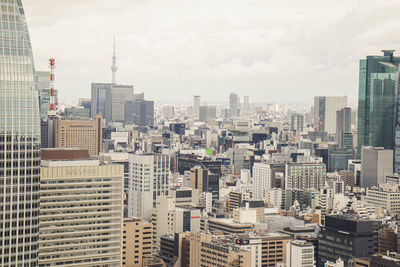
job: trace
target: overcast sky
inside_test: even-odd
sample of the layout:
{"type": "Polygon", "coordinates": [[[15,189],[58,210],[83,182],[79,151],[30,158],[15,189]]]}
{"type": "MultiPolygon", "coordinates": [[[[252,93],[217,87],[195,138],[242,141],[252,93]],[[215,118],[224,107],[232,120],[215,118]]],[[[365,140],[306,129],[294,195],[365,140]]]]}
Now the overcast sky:
{"type": "Polygon", "coordinates": [[[358,90],[358,60],[368,54],[381,54],[380,49],[400,49],[400,0],[395,0],[224,0],[49,0],[23,0],[29,27],[37,70],[48,70],[48,57],[56,58],[56,86],[60,91],[61,101],[90,96],[90,82],[111,82],[113,34],[117,39],[117,83],[133,84],[137,93],[144,91],[146,98],[163,101],[191,101],[193,95],[201,95],[203,101],[227,102],[229,92],[252,96],[255,102],[313,102],[313,95],[348,95],[350,102],[356,102],[358,90]]]}

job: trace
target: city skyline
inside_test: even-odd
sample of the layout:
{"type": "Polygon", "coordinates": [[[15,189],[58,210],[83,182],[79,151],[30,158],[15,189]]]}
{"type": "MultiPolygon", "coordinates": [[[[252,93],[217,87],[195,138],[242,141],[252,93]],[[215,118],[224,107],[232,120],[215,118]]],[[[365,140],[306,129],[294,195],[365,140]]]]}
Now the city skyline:
{"type": "Polygon", "coordinates": [[[399,26],[393,13],[400,4],[396,1],[377,2],[373,1],[347,1],[343,3],[332,3],[312,1],[305,4],[292,1],[281,3],[254,1],[250,3],[204,3],[200,5],[189,2],[175,2],[149,1],[145,3],[122,1],[114,1],[112,5],[107,1],[96,1],[97,9],[92,9],[89,1],[56,3],[44,0],[34,1],[26,0],[30,25],[37,70],[47,70],[47,59],[54,56],[58,63],[56,73],[56,86],[60,91],[60,100],[90,96],[90,82],[110,82],[113,46],[113,35],[117,37],[118,83],[134,85],[137,92],[144,92],[148,97],[157,101],[190,101],[193,95],[203,95],[202,100],[227,99],[228,94],[232,91],[240,95],[258,96],[260,102],[280,102],[287,101],[312,102],[313,95],[349,95],[349,103],[356,103],[358,90],[357,78],[358,68],[358,59],[367,54],[379,54],[381,49],[396,49],[399,39],[393,34],[399,26]],[[302,95],[294,97],[294,93],[300,91],[302,95]]]}

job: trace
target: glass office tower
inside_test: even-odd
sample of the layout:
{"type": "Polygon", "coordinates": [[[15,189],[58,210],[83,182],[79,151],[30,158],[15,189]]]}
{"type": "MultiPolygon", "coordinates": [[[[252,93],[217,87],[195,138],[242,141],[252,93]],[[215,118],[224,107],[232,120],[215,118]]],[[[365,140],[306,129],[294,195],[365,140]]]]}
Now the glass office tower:
{"type": "Polygon", "coordinates": [[[38,98],[34,78],[35,71],[30,39],[21,0],[0,0],[0,24],[1,28],[0,41],[0,266],[37,266],[38,240],[39,185],[40,169],[40,128],[38,98]]]}
{"type": "Polygon", "coordinates": [[[361,147],[366,146],[383,147],[387,149],[394,149],[394,129],[395,113],[396,95],[395,88],[396,74],[400,61],[400,57],[393,57],[394,50],[383,50],[384,56],[369,56],[365,59],[360,59],[359,82],[358,124],[358,149],[357,154],[360,158],[361,147]]]}

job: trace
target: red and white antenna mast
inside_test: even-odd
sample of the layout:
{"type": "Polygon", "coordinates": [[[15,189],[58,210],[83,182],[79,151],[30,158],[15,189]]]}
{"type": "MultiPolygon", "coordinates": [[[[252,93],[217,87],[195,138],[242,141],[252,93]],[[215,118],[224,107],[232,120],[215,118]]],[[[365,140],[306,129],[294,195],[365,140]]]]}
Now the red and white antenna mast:
{"type": "Polygon", "coordinates": [[[51,118],[52,118],[56,117],[57,113],[56,105],[55,100],[55,93],[54,84],[55,76],[54,72],[55,68],[55,60],[54,58],[50,58],[49,60],[50,74],[50,101],[50,105],[48,113],[48,117],[51,118]]]}

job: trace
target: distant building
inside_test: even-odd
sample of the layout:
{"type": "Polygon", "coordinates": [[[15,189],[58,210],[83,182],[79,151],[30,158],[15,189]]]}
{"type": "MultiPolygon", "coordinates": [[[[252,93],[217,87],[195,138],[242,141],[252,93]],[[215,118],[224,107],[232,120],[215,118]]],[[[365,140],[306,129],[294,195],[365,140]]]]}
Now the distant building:
{"type": "Polygon", "coordinates": [[[154,124],[154,101],[138,100],[134,100],[136,101],[127,101],[123,104],[125,105],[124,112],[125,112],[124,119],[124,123],[125,125],[148,126],[153,126],[154,124]]]}
{"type": "Polygon", "coordinates": [[[96,119],[89,121],[90,120],[83,121],[79,120],[56,120],[55,123],[54,139],[56,148],[75,148],[88,149],[90,155],[97,156],[102,150],[102,118],[100,114],[94,118],[96,119]]]}
{"type": "Polygon", "coordinates": [[[194,96],[193,107],[192,112],[192,116],[193,120],[199,120],[200,108],[200,96],[194,96]]]}
{"type": "Polygon", "coordinates": [[[190,187],[198,190],[199,197],[203,192],[208,192],[212,193],[212,196],[213,202],[219,199],[219,177],[217,174],[213,174],[206,169],[203,168],[199,166],[196,166],[190,170],[190,187]]]}
{"type": "Polygon", "coordinates": [[[95,118],[97,114],[102,114],[103,118],[108,122],[112,121],[112,94],[111,96],[112,90],[112,83],[92,83],[91,86],[91,118],[95,118]]]}
{"type": "Polygon", "coordinates": [[[134,101],[135,97],[134,96],[134,91],[133,86],[129,85],[112,85],[111,94],[111,99],[112,97],[111,104],[111,120],[115,122],[124,122],[126,113],[125,110],[125,102],[130,101],[134,101]]]}
{"type": "Polygon", "coordinates": [[[253,167],[253,181],[252,198],[255,199],[260,199],[264,198],[266,189],[271,189],[272,185],[272,171],[270,167],[270,164],[260,163],[255,163],[253,167]]]}
{"type": "Polygon", "coordinates": [[[351,108],[346,107],[341,109],[336,112],[336,134],[335,138],[339,148],[348,148],[352,149],[353,147],[353,136],[351,130],[351,108]]]}
{"type": "Polygon", "coordinates": [[[229,97],[229,118],[234,118],[238,116],[239,114],[239,98],[237,94],[233,93],[231,93],[229,97]]]}
{"type": "Polygon", "coordinates": [[[285,189],[314,189],[319,190],[319,188],[325,184],[326,174],[326,168],[325,164],[300,163],[286,163],[285,180],[285,189]]]}
{"type": "Polygon", "coordinates": [[[329,134],[336,134],[336,112],[347,106],[347,96],[314,96],[314,114],[315,130],[318,132],[326,132],[329,134]]]}
{"type": "Polygon", "coordinates": [[[296,114],[298,113],[291,115],[291,130],[299,133],[304,131],[304,115],[302,114],[296,114]]]}
{"type": "Polygon", "coordinates": [[[366,194],[364,197],[364,201],[370,205],[375,207],[379,207],[386,210],[390,212],[396,213],[400,212],[400,184],[379,184],[379,188],[374,186],[366,189],[366,194]]]}

